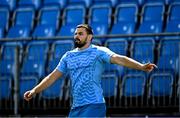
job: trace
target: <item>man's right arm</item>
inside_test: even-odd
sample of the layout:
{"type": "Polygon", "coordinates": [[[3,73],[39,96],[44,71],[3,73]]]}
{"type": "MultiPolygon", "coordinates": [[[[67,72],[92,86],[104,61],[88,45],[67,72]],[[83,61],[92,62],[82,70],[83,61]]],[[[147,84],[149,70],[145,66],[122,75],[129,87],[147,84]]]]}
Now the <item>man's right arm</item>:
{"type": "Polygon", "coordinates": [[[52,84],[58,79],[61,77],[62,77],[63,73],[59,71],[56,69],[47,76],[36,86],[31,90],[26,92],[25,91],[24,98],[25,100],[29,101],[33,96],[34,95],[41,92],[42,91],[48,87],[52,84]]]}

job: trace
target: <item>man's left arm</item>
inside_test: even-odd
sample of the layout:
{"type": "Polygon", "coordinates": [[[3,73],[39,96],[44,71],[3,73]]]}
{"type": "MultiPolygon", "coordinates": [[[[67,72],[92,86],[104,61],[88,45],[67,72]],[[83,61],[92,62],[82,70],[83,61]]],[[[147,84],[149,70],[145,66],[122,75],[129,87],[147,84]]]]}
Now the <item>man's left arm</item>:
{"type": "Polygon", "coordinates": [[[155,64],[149,63],[143,64],[137,61],[133,60],[133,59],[126,56],[115,54],[114,53],[111,57],[111,63],[116,64],[130,68],[131,68],[135,69],[149,72],[153,70],[154,68],[158,68],[157,67],[155,64]]]}

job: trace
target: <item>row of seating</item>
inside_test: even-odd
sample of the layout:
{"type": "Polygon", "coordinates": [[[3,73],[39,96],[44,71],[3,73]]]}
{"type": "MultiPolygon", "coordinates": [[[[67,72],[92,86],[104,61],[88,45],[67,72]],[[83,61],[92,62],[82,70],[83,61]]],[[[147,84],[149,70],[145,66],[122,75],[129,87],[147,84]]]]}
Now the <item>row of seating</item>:
{"type": "Polygon", "coordinates": [[[0,3],[0,7],[5,7],[9,9],[9,10],[13,10],[17,8],[18,7],[31,7],[35,9],[38,9],[44,6],[52,6],[50,5],[61,7],[59,8],[64,8],[69,5],[76,5],[76,4],[84,6],[88,8],[89,7],[95,4],[104,4],[108,5],[112,7],[114,7],[119,4],[130,3],[134,3],[138,5],[142,5],[146,3],[155,3],[159,2],[167,5],[172,3],[175,2],[180,2],[177,0],[133,0],[129,1],[123,0],[54,0],[50,1],[46,0],[1,0],[0,3]]]}
{"type": "MultiPolygon", "coordinates": [[[[58,63],[60,59],[65,52],[74,48],[74,44],[72,40],[61,40],[59,41],[55,41],[51,46],[45,41],[35,41],[31,42],[25,47],[20,43],[4,43],[2,46],[1,51],[0,68],[1,66],[0,74],[3,75],[12,75],[13,71],[15,56],[16,52],[15,51],[16,46],[19,46],[20,49],[19,54],[19,61],[21,65],[22,63],[22,73],[28,73],[31,75],[36,73],[40,79],[41,78],[45,75],[46,71],[48,73],[52,71],[58,63]],[[46,65],[48,65],[48,71],[45,70],[46,65]]],[[[129,45],[127,40],[110,39],[106,41],[105,46],[107,47],[118,54],[125,55],[132,57],[132,58],[141,62],[144,63],[150,62],[155,63],[158,65],[158,70],[173,70],[171,71],[175,74],[172,75],[178,75],[179,69],[179,59],[179,53],[175,50],[179,50],[179,40],[175,39],[171,39],[169,40],[167,39],[161,40],[159,44],[156,44],[154,40],[150,38],[148,39],[150,40],[144,39],[137,39],[133,40],[129,49],[129,45]],[[156,45],[160,45],[157,48],[156,45]],[[130,55],[128,54],[130,51],[130,55]]],[[[107,65],[107,70],[105,71],[113,71],[118,70],[118,76],[123,76],[123,73],[124,69],[113,65],[107,65]]],[[[127,72],[128,72],[132,71],[128,69],[127,72]]]]}
{"type": "MultiPolygon", "coordinates": [[[[65,36],[73,36],[74,31],[77,24],[84,23],[89,23],[93,28],[95,35],[118,34],[122,34],[145,33],[150,33],[173,32],[178,32],[180,28],[179,27],[179,21],[180,17],[178,14],[180,7],[180,3],[174,3],[169,6],[167,17],[167,23],[165,18],[165,6],[161,3],[156,3],[152,4],[145,4],[142,9],[142,12],[140,13],[139,7],[135,4],[122,4],[118,5],[115,9],[114,16],[114,21],[112,20],[113,16],[112,15],[113,12],[112,8],[106,5],[93,5],[89,10],[89,14],[84,6],[69,6],[65,7],[62,17],[60,8],[55,6],[51,7],[43,7],[39,10],[37,18],[36,15],[36,11],[32,8],[24,7],[26,8],[17,8],[13,13],[13,17],[11,21],[10,15],[8,10],[4,8],[0,8],[0,17],[2,20],[0,24],[0,38],[19,38],[38,37],[42,37],[65,36]],[[141,14],[141,19],[138,22],[138,14],[141,14]],[[88,15],[88,21],[85,20],[88,15]],[[62,18],[62,25],[60,22],[62,18]],[[9,29],[10,23],[12,25],[9,29]]],[[[156,37],[157,39],[161,37],[156,37]]]]}
{"type": "MultiPolygon", "coordinates": [[[[124,55],[128,55],[128,51],[131,52],[129,56],[143,63],[152,62],[157,64],[158,69],[151,73],[147,73],[140,71],[125,68],[120,66],[107,64],[105,67],[105,72],[103,76],[113,75],[114,78],[119,78],[119,80],[123,80],[127,75],[139,75],[147,80],[153,76],[157,76],[160,78],[164,76],[171,79],[175,85],[173,86],[178,86],[179,66],[179,59],[180,59],[178,51],[180,47],[180,41],[176,39],[169,39],[171,40],[165,39],[160,41],[158,48],[158,55],[155,54],[156,45],[153,39],[146,40],[142,39],[133,40],[131,44],[130,48],[129,48],[127,40],[108,39],[104,45],[116,53],[124,55]],[[155,56],[159,56],[156,59],[155,56]]],[[[55,41],[50,48],[47,42],[43,41],[39,41],[30,42],[25,49],[20,43],[6,43],[2,45],[0,64],[0,81],[13,81],[15,73],[15,63],[14,59],[15,55],[15,47],[18,46],[20,47],[19,55],[19,59],[20,65],[18,66],[20,73],[20,80],[31,81],[32,78],[36,78],[36,83],[40,81],[45,75],[50,73],[57,65],[60,59],[65,52],[74,48],[73,40],[63,40],[65,41],[59,40],[61,41],[55,41]]],[[[35,85],[35,81],[33,81],[31,85],[35,85]]],[[[23,90],[27,89],[22,88],[23,90]]],[[[1,89],[3,91],[5,90],[1,89]]],[[[10,85],[12,84],[7,84],[10,85]]],[[[8,87],[10,86],[5,86],[8,87]]]]}

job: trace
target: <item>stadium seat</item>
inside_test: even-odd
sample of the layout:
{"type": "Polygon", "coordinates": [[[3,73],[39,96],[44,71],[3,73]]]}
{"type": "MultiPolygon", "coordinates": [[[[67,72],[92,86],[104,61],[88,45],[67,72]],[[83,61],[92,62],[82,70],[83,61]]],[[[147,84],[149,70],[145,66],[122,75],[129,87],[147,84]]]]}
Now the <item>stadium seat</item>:
{"type": "Polygon", "coordinates": [[[0,100],[5,99],[10,99],[11,93],[12,95],[12,88],[13,90],[12,85],[12,81],[11,83],[12,79],[10,77],[6,76],[7,77],[0,77],[0,100]]]}
{"type": "Polygon", "coordinates": [[[41,97],[44,99],[53,99],[58,98],[60,100],[64,99],[63,98],[63,88],[65,80],[64,78],[60,78],[57,80],[50,86],[43,91],[41,97]]]}
{"type": "Polygon", "coordinates": [[[157,105],[157,103],[160,106],[164,105],[163,106],[167,105],[167,106],[171,103],[171,99],[173,94],[173,81],[174,83],[173,75],[169,73],[163,72],[165,73],[160,73],[156,72],[158,73],[154,73],[150,76],[150,80],[148,90],[149,90],[148,92],[148,96],[150,103],[154,104],[152,105],[157,105]]]}
{"type": "Polygon", "coordinates": [[[91,6],[92,2],[92,0],[69,0],[68,6],[80,5],[85,7],[88,8],[91,6]]]}
{"type": "Polygon", "coordinates": [[[111,24],[111,16],[112,12],[111,7],[110,7],[106,5],[92,5],[94,6],[90,7],[89,12],[89,16],[90,16],[89,20],[89,24],[104,24],[108,26],[108,28],[111,24]]]}
{"type": "Polygon", "coordinates": [[[176,56],[174,57],[178,57],[179,54],[177,50],[179,50],[180,46],[179,48],[180,42],[178,39],[162,39],[159,44],[159,51],[160,57],[162,55],[172,57],[176,56]]]}
{"type": "Polygon", "coordinates": [[[10,11],[14,10],[16,7],[17,0],[0,0],[0,8],[6,8],[10,11]]]}
{"type": "Polygon", "coordinates": [[[64,8],[65,8],[67,4],[67,0],[44,0],[43,5],[44,6],[55,6],[63,9],[64,8]]]}
{"type": "Polygon", "coordinates": [[[98,5],[98,4],[102,5],[106,5],[111,7],[115,6],[115,4],[116,0],[93,0],[93,4],[92,2],[93,5],[98,5]]]}
{"type": "MultiPolygon", "coordinates": [[[[95,23],[91,24],[91,26],[93,30],[93,34],[96,35],[107,35],[108,33],[108,25],[99,23],[95,23]]],[[[102,38],[102,40],[103,40],[103,39],[102,38]]]]}
{"type": "Polygon", "coordinates": [[[17,8],[14,13],[13,16],[13,26],[24,26],[29,28],[32,29],[34,25],[35,13],[35,11],[31,8],[17,8]],[[25,17],[26,19],[27,20],[24,19],[25,17]]]}
{"type": "Polygon", "coordinates": [[[56,30],[55,27],[54,27],[50,25],[40,25],[36,26],[36,27],[33,32],[32,36],[35,38],[40,37],[51,37],[55,36],[56,31],[54,30],[56,30]]]}
{"type": "Polygon", "coordinates": [[[147,81],[146,77],[140,74],[128,74],[123,77],[122,82],[120,89],[120,98],[124,100],[124,103],[122,103],[126,106],[133,106],[139,104],[143,105],[144,96],[145,96],[146,81],[147,81]],[[132,101],[136,101],[135,103],[132,101]],[[129,101],[130,99],[130,103],[129,101]]]}
{"type": "Polygon", "coordinates": [[[71,24],[76,25],[80,24],[85,23],[86,10],[85,7],[79,5],[75,5],[73,6],[69,6],[65,8],[63,16],[64,20],[63,21],[63,25],[69,24],[70,25],[71,24]]]}
{"type": "Polygon", "coordinates": [[[101,82],[102,80],[101,84],[103,91],[104,98],[105,97],[109,97],[109,98],[113,96],[114,97],[116,98],[117,97],[118,83],[118,78],[115,76],[117,75],[111,74],[107,75],[103,75],[102,78],[101,82]]]}
{"type": "Polygon", "coordinates": [[[153,63],[155,59],[154,60],[155,53],[154,55],[155,45],[155,41],[152,39],[147,39],[149,40],[143,39],[134,39],[131,44],[131,50],[130,48],[131,56],[132,58],[137,60],[141,62],[142,63],[146,63],[150,62],[153,63]]]}
{"type": "Polygon", "coordinates": [[[141,22],[148,21],[158,22],[162,22],[164,19],[165,8],[164,4],[160,3],[154,3],[150,4],[152,3],[148,3],[144,5],[142,11],[142,17],[141,22]]]}
{"type": "Polygon", "coordinates": [[[143,76],[139,74],[140,75],[136,74],[129,74],[123,77],[122,86],[120,94],[122,96],[128,97],[132,97],[143,96],[145,94],[145,90],[146,78],[143,76]]]}
{"type": "Polygon", "coordinates": [[[19,91],[20,99],[23,99],[24,93],[28,90],[32,89],[36,84],[37,86],[38,80],[39,79],[33,76],[31,76],[25,77],[27,76],[21,76],[19,82],[19,91]]]}
{"type": "Polygon", "coordinates": [[[20,0],[16,3],[18,3],[18,7],[25,8],[32,8],[36,10],[38,10],[41,6],[41,0],[20,0]]]}
{"type": "MultiPolygon", "coordinates": [[[[127,40],[123,40],[123,39],[121,40],[113,39],[109,39],[105,42],[105,46],[107,47],[112,51],[118,54],[123,55],[127,55],[128,48],[128,44],[127,40]]],[[[124,67],[113,64],[106,64],[105,67],[105,73],[114,73],[119,77],[121,77],[123,75],[124,71],[124,67]]]]}
{"type": "Polygon", "coordinates": [[[41,41],[33,41],[35,42],[30,42],[27,47],[26,53],[27,55],[27,59],[38,60],[45,61],[47,59],[47,55],[49,48],[49,46],[47,42],[41,41]]]}
{"type": "Polygon", "coordinates": [[[4,60],[11,60],[11,61],[15,60],[15,56],[16,52],[15,54],[15,48],[18,46],[20,50],[20,52],[19,57],[21,61],[23,50],[23,45],[21,43],[17,42],[5,42],[7,43],[3,43],[2,46],[1,59],[4,60]]]}
{"type": "Polygon", "coordinates": [[[49,73],[53,71],[55,69],[59,62],[62,56],[68,51],[72,50],[74,48],[74,44],[72,40],[63,40],[61,41],[55,41],[52,45],[51,53],[50,58],[48,64],[47,73],[49,73]]]}
{"type": "Polygon", "coordinates": [[[128,44],[127,40],[119,40],[113,39],[109,39],[105,42],[105,46],[107,47],[114,52],[121,55],[127,55],[128,48],[128,44]]]}
{"type": "Polygon", "coordinates": [[[180,16],[178,11],[180,10],[180,3],[175,3],[177,2],[173,3],[169,6],[168,13],[168,21],[179,21],[180,20],[180,16]]]}
{"type": "Polygon", "coordinates": [[[8,9],[4,8],[0,8],[0,17],[1,21],[0,24],[0,28],[5,31],[8,29],[9,21],[9,13],[8,9]]]}
{"type": "Polygon", "coordinates": [[[61,41],[57,41],[53,43],[52,50],[53,54],[53,58],[58,58],[59,59],[68,51],[72,50],[74,47],[74,42],[71,40],[63,40],[61,41]]]}
{"type": "Polygon", "coordinates": [[[74,36],[74,32],[75,32],[76,25],[68,24],[66,25],[61,26],[60,30],[58,31],[57,36],[74,36]]]}
{"type": "Polygon", "coordinates": [[[141,6],[144,2],[146,0],[133,0],[129,1],[125,0],[117,0],[117,4],[135,4],[139,6],[141,6]]]}
{"type": "MultiPolygon", "coordinates": [[[[7,76],[13,77],[15,67],[14,62],[15,61],[9,60],[0,60],[0,76],[7,76]]],[[[1,78],[2,77],[0,77],[0,78],[1,78]]]]}
{"type": "Polygon", "coordinates": [[[12,26],[9,30],[7,36],[7,38],[26,38],[30,37],[30,28],[25,26],[12,26]]]}
{"type": "Polygon", "coordinates": [[[117,6],[115,10],[115,18],[114,22],[115,21],[114,23],[125,22],[131,22],[136,23],[137,21],[138,7],[136,4],[121,4],[117,6]]]}
{"type": "Polygon", "coordinates": [[[59,26],[59,22],[60,16],[61,13],[59,8],[57,7],[44,7],[40,9],[38,18],[39,20],[38,24],[41,25],[48,25],[54,27],[56,30],[59,26]]]}
{"type": "Polygon", "coordinates": [[[180,44],[179,40],[175,39],[164,39],[160,41],[159,46],[159,51],[158,49],[159,53],[158,58],[157,65],[160,71],[161,69],[163,72],[170,71],[170,73],[174,74],[175,76],[176,78],[176,76],[179,71],[179,53],[175,50],[179,50],[179,46],[180,44]]]}
{"type": "MultiPolygon", "coordinates": [[[[174,32],[179,32],[180,30],[180,21],[169,21],[169,23],[168,21],[165,29],[165,32],[174,33],[172,32],[176,33],[174,32]]],[[[171,37],[169,36],[168,38],[171,38],[172,36],[171,37]]]]}
{"type": "Polygon", "coordinates": [[[37,60],[29,59],[25,59],[23,62],[20,75],[23,76],[34,76],[39,79],[42,79],[45,75],[45,60],[39,60],[41,59],[37,60]]]}
{"type": "Polygon", "coordinates": [[[110,34],[133,34],[135,31],[135,23],[133,22],[120,22],[118,23],[113,25],[111,30],[110,34]]]}
{"type": "Polygon", "coordinates": [[[162,31],[163,26],[162,22],[152,22],[154,21],[150,22],[152,21],[146,22],[147,21],[143,22],[140,24],[139,30],[138,28],[138,33],[162,33],[163,29],[162,31]]]}
{"type": "Polygon", "coordinates": [[[0,27],[0,38],[3,38],[5,34],[4,33],[5,31],[3,30],[5,29],[0,27]]]}

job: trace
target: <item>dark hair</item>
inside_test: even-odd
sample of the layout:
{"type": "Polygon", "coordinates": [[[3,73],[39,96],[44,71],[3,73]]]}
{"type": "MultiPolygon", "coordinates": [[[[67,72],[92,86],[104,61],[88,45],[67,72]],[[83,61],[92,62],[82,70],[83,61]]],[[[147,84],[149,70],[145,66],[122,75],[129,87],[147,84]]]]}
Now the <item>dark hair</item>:
{"type": "Polygon", "coordinates": [[[92,26],[90,26],[87,24],[80,24],[79,26],[78,24],[76,28],[85,28],[88,34],[92,34],[93,36],[93,31],[91,27],[92,26]]]}

